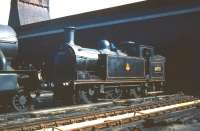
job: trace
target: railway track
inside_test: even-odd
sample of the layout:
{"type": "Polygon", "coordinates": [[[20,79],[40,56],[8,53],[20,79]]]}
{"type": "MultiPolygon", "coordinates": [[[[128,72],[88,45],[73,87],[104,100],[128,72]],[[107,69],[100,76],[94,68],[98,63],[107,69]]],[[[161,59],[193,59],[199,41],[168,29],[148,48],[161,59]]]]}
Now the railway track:
{"type": "Polygon", "coordinates": [[[108,102],[93,104],[75,106],[58,108],[21,113],[17,113],[5,114],[0,115],[0,130],[6,131],[9,130],[21,131],[28,130],[42,130],[46,129],[51,130],[78,130],[83,129],[87,130],[100,129],[108,127],[116,126],[138,121],[144,119],[148,119],[157,116],[193,107],[199,105],[200,100],[196,98],[191,96],[187,96],[180,94],[176,94],[174,95],[170,95],[153,97],[143,98],[124,100],[120,100],[112,102],[108,102]]]}

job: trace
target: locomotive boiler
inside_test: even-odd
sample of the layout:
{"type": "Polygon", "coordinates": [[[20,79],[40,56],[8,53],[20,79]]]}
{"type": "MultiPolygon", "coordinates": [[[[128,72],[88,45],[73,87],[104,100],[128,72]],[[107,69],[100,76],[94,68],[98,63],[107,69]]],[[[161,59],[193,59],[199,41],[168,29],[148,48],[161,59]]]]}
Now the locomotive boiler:
{"type": "Polygon", "coordinates": [[[82,81],[85,80],[98,80],[102,79],[100,71],[101,65],[99,64],[103,64],[100,59],[101,57],[102,59],[103,55],[117,56],[126,56],[126,54],[121,52],[121,51],[116,49],[112,43],[111,43],[107,40],[101,40],[98,44],[98,49],[84,48],[76,44],[75,43],[74,38],[75,32],[75,28],[73,27],[69,27],[71,28],[65,28],[65,32],[66,40],[65,44],[61,44],[55,52],[55,53],[51,54],[49,58],[47,59],[50,60],[47,64],[49,69],[47,70],[53,70],[52,74],[50,75],[46,75],[48,76],[53,80],[63,81],[76,80],[82,81]]]}

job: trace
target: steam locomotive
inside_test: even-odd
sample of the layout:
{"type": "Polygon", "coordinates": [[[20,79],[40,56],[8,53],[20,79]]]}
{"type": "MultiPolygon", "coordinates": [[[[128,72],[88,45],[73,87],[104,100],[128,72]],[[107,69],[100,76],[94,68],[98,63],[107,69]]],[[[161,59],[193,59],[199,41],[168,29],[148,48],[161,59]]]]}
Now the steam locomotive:
{"type": "MultiPolygon", "coordinates": [[[[33,93],[35,97],[39,97],[43,91],[49,91],[53,92],[55,102],[61,102],[64,104],[71,104],[95,102],[99,99],[115,99],[123,97],[136,97],[148,94],[149,93],[162,91],[165,80],[165,57],[155,54],[153,46],[142,45],[131,41],[127,41],[117,44],[115,44],[107,40],[100,40],[97,44],[98,49],[84,48],[74,43],[76,27],[68,27],[64,29],[66,41],[53,50],[49,51],[44,51],[45,57],[36,57],[37,51],[32,52],[32,56],[28,56],[31,60],[28,62],[22,58],[26,56],[22,53],[28,49],[19,42],[19,54],[16,56],[22,56],[15,59],[17,51],[18,43],[15,32],[9,26],[0,26],[0,65],[1,69],[0,74],[0,92],[2,98],[6,97],[7,100],[0,101],[5,105],[11,100],[11,104],[17,111],[24,111],[29,109],[33,102],[33,93]],[[31,63],[32,57],[35,59],[42,59],[39,61],[31,63]]],[[[35,45],[39,47],[42,45],[35,45]]]]}

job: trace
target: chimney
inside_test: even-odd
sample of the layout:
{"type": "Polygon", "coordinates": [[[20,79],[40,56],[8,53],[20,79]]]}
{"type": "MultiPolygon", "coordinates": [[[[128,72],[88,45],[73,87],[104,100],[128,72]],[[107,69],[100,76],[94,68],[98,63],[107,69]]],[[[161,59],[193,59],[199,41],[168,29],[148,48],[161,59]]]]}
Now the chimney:
{"type": "Polygon", "coordinates": [[[75,45],[75,32],[76,28],[74,27],[66,27],[65,29],[64,27],[65,41],[66,44],[75,45]]]}

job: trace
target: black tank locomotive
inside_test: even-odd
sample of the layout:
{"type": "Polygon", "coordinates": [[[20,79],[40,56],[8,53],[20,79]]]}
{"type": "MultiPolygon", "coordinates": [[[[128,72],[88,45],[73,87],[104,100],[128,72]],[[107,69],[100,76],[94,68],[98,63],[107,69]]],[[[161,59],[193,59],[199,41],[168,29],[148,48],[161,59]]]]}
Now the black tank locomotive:
{"type": "Polygon", "coordinates": [[[43,81],[45,81],[48,83],[42,85],[48,85],[53,86],[55,94],[63,100],[66,95],[67,94],[62,92],[70,92],[68,96],[73,93],[73,103],[78,103],[82,101],[89,102],[96,99],[100,97],[110,99],[115,99],[124,96],[132,96],[137,97],[143,95],[146,93],[159,90],[160,91],[165,80],[165,72],[164,68],[165,62],[165,58],[159,55],[155,55],[153,47],[149,46],[136,44],[133,42],[123,42],[116,47],[113,43],[111,43],[107,40],[101,40],[98,44],[99,49],[84,48],[75,44],[74,39],[75,32],[75,28],[71,27],[65,29],[66,35],[66,43],[60,46],[48,59],[49,61],[44,64],[46,70],[42,73],[44,77],[43,81]],[[63,93],[63,97],[61,94],[63,93]]]}

